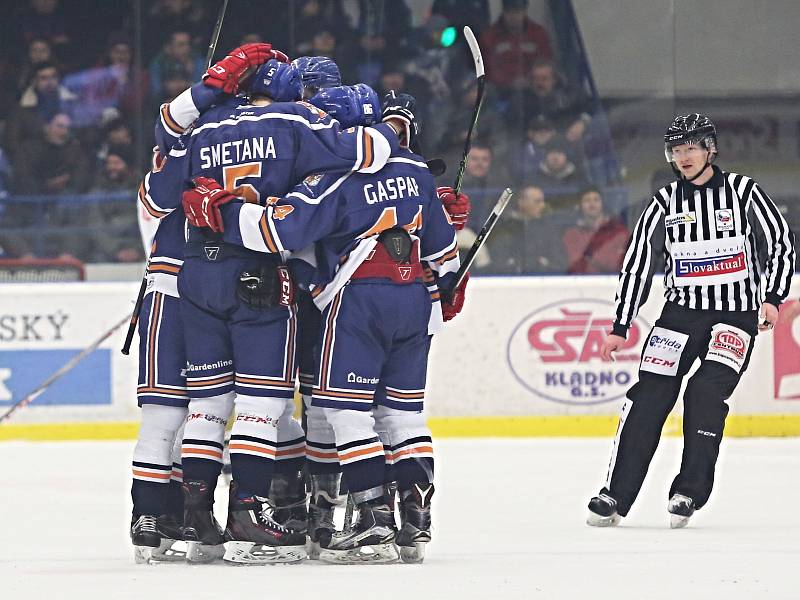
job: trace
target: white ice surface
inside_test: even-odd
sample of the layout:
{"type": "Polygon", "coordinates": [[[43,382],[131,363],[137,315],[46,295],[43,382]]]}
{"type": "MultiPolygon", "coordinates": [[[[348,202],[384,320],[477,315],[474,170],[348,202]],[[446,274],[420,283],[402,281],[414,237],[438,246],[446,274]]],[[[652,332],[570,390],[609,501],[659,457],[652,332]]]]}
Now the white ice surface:
{"type": "MultiPolygon", "coordinates": [[[[442,440],[437,443],[437,491],[434,500],[434,536],[424,565],[330,566],[313,563],[291,566],[252,567],[165,565],[134,565],[128,538],[130,442],[0,443],[0,599],[166,600],[242,599],[391,600],[551,598],[710,600],[800,599],[800,535],[799,512],[800,440],[725,440],[717,476],[718,485],[708,506],[696,514],[687,530],[668,530],[666,492],[680,458],[678,439],[663,441],[636,506],[618,529],[593,529],[584,525],[586,501],[603,483],[611,440],[536,440],[442,440]]],[[[217,506],[220,519],[225,504],[221,499],[217,506]]]]}

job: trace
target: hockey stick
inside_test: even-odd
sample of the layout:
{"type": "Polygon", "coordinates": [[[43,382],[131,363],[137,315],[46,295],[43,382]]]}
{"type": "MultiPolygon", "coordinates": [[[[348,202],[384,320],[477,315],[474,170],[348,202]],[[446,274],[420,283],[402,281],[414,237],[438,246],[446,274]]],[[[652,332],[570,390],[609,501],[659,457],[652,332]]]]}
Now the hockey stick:
{"type": "Polygon", "coordinates": [[[465,26],[463,31],[471,52],[475,67],[478,88],[476,100],[471,122],[467,134],[462,157],[453,187],[456,195],[460,192],[467,160],[471,147],[472,140],[484,97],[485,87],[485,76],[483,60],[479,45],[470,27],[465,26]]]}
{"type": "Polygon", "coordinates": [[[505,209],[514,192],[510,188],[506,188],[502,193],[472,245],[465,259],[461,264],[456,274],[453,285],[444,293],[445,297],[452,297],[453,292],[463,280],[474,261],[478,252],[482,248],[495,225],[505,209]]]}
{"type": "Polygon", "coordinates": [[[0,423],[6,421],[17,410],[26,406],[32,402],[56,381],[73,369],[79,363],[90,354],[97,349],[100,344],[108,338],[128,320],[127,315],[108,330],[90,345],[72,358],[43,382],[31,392],[10,407],[0,418],[0,423]]]}
{"type": "MultiPolygon", "coordinates": [[[[121,350],[122,354],[129,355],[130,349],[138,322],[138,318],[144,298],[147,286],[147,275],[149,262],[149,258],[145,270],[130,320],[129,326],[123,346],[121,350]]],[[[228,0],[224,0],[218,16],[211,38],[206,57],[206,68],[210,68],[215,53],[228,3],[228,0]]]]}

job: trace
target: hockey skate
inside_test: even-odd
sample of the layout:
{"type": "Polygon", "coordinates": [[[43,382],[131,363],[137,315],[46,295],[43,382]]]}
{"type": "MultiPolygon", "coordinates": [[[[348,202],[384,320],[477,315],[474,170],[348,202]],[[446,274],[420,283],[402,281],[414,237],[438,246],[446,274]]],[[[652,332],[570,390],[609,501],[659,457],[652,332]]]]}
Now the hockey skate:
{"type": "Polygon", "coordinates": [[[679,529],[687,526],[691,517],[695,510],[695,505],[693,499],[678,493],[672,495],[668,503],[668,511],[670,514],[670,529],[679,529]]]}
{"type": "Polygon", "coordinates": [[[434,486],[430,483],[415,483],[412,488],[405,496],[400,505],[401,527],[396,539],[396,543],[399,549],[401,560],[405,563],[421,563],[424,559],[426,544],[431,541],[431,508],[430,504],[434,491],[434,486]]]}
{"type": "Polygon", "coordinates": [[[340,495],[341,489],[341,473],[310,475],[311,493],[308,515],[308,553],[310,558],[315,560],[319,558],[321,547],[320,542],[321,538],[328,545],[335,530],[334,517],[336,507],[346,504],[346,497],[340,495]]]}
{"type": "Polygon", "coordinates": [[[201,481],[184,481],[183,486],[185,505],[184,515],[183,538],[187,542],[186,561],[194,563],[206,563],[221,558],[224,552],[222,529],[213,514],[213,497],[214,489],[205,482],[201,481]]]}
{"type": "Polygon", "coordinates": [[[134,547],[134,556],[136,564],[153,564],[161,562],[182,562],[186,557],[185,545],[182,541],[180,527],[171,517],[163,516],[157,518],[151,515],[143,515],[131,523],[131,537],[134,547]]]}
{"type": "Polygon", "coordinates": [[[228,517],[225,533],[225,550],[223,558],[226,562],[251,565],[256,565],[299,562],[307,557],[305,546],[305,533],[287,529],[274,519],[274,507],[268,499],[256,496],[237,498],[235,481],[231,487],[228,517]]]}
{"type": "MultiPolygon", "coordinates": [[[[320,561],[336,564],[391,563],[398,561],[399,555],[395,545],[396,529],[394,514],[382,498],[358,504],[358,512],[355,524],[350,525],[348,518],[350,510],[346,513],[344,530],[331,535],[324,531],[320,538],[320,561]]],[[[352,507],[352,499],[348,499],[348,507],[352,507]]]]}
{"type": "Polygon", "coordinates": [[[269,497],[275,508],[273,519],[287,529],[303,534],[307,532],[309,517],[305,484],[301,473],[283,474],[273,474],[269,497]]]}
{"type": "Polygon", "coordinates": [[[592,498],[588,504],[589,512],[586,521],[587,525],[597,527],[612,527],[618,525],[622,518],[617,512],[617,503],[615,499],[604,493],[600,493],[599,495],[592,498]]]}

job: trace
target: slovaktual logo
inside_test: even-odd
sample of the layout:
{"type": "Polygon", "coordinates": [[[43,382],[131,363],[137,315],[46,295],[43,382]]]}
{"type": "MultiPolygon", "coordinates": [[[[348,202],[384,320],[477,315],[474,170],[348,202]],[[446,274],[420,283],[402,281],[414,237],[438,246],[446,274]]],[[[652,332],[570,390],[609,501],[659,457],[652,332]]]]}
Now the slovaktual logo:
{"type": "Polygon", "coordinates": [[[540,308],[526,316],[513,330],[507,345],[507,361],[514,376],[521,385],[538,396],[555,402],[567,404],[599,404],[621,398],[636,379],[643,341],[650,325],[641,318],[636,319],[629,330],[625,345],[615,353],[615,362],[605,362],[600,355],[602,344],[612,327],[614,306],[611,301],[575,299],[560,301],[540,308]]]}

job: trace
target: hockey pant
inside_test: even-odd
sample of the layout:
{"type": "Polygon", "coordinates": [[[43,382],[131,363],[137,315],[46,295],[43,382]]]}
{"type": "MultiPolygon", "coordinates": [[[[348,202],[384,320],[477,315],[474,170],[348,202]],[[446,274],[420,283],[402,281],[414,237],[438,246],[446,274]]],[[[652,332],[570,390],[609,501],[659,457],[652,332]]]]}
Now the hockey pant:
{"type": "MultiPolygon", "coordinates": [[[[392,464],[399,489],[410,489],[412,482],[431,482],[433,475],[433,455],[431,435],[422,412],[430,337],[427,332],[431,303],[425,286],[421,284],[399,285],[379,283],[352,282],[341,290],[325,310],[316,355],[316,374],[311,406],[322,411],[335,436],[335,456],[341,466],[345,482],[356,503],[382,497],[387,463],[392,464]]],[[[312,461],[327,458],[333,464],[334,448],[313,447],[310,423],[308,457],[312,461]]]]}
{"type": "Polygon", "coordinates": [[[244,270],[256,271],[262,259],[237,256],[213,262],[197,257],[187,257],[178,279],[187,356],[187,386],[191,397],[182,453],[185,480],[204,480],[214,485],[221,469],[224,430],[233,404],[236,412],[229,445],[233,478],[241,495],[267,497],[278,454],[300,460],[304,449],[300,428],[284,428],[288,438],[279,439],[278,422],[291,423],[295,380],[296,310],[290,307],[253,308],[239,299],[236,292],[239,275],[244,270]]]}
{"type": "Polygon", "coordinates": [[[668,302],[645,343],[639,370],[639,381],[627,392],[627,399],[622,408],[604,491],[617,500],[619,515],[625,516],[636,499],[659,441],[664,424],[678,397],[683,379],[698,357],[701,362],[700,367],[689,379],[684,395],[683,428],[684,445],[680,470],[669,489],[669,496],[677,493],[693,498],[697,509],[706,504],[713,487],[715,468],[729,407],[726,402],[735,389],[748,364],[757,332],[757,315],[755,311],[733,312],[689,309],[668,302]]]}
{"type": "Polygon", "coordinates": [[[134,516],[167,514],[181,519],[183,512],[181,490],[182,476],[180,450],[182,428],[187,412],[188,399],[184,374],[185,362],[184,344],[178,298],[158,292],[151,292],[145,298],[138,318],[139,346],[139,372],[137,390],[138,405],[142,408],[140,429],[132,464],[133,481],[131,491],[134,516]]]}

